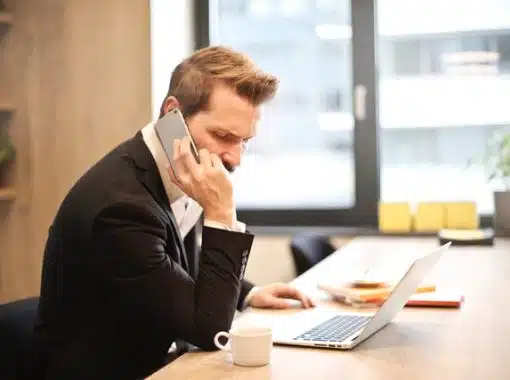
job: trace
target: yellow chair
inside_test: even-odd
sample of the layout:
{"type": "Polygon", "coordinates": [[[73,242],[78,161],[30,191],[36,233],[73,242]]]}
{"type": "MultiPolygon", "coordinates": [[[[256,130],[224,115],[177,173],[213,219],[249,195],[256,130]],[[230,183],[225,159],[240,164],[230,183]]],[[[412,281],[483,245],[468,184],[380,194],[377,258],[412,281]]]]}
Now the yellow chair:
{"type": "Polygon", "coordinates": [[[412,229],[412,216],[409,203],[405,202],[380,202],[378,208],[378,216],[379,230],[382,232],[389,232],[393,233],[410,232],[412,229]]]}
{"type": "Polygon", "coordinates": [[[477,229],[479,226],[479,217],[477,211],[476,203],[467,201],[465,202],[450,202],[446,203],[446,228],[451,229],[477,229]]]}
{"type": "Polygon", "coordinates": [[[446,221],[446,208],[444,204],[439,202],[421,202],[417,204],[416,212],[414,218],[414,230],[418,232],[436,232],[440,230],[445,227],[446,221]]]}

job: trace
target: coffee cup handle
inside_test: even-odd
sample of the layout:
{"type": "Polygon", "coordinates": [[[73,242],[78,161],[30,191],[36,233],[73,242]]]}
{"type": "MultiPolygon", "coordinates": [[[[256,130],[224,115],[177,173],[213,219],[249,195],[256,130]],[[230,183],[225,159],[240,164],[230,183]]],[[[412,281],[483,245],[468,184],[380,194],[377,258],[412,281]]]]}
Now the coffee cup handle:
{"type": "Polygon", "coordinates": [[[228,339],[230,339],[229,333],[222,331],[216,334],[214,338],[214,343],[216,347],[224,351],[228,351],[229,352],[231,351],[229,346],[228,342],[224,345],[219,342],[219,338],[221,337],[225,337],[228,339]]]}

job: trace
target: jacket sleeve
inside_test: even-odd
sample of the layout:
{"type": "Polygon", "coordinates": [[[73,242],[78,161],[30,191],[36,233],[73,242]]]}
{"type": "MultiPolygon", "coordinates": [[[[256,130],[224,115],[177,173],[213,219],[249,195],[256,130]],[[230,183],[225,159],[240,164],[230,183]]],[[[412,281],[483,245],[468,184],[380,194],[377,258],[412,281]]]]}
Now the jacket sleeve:
{"type": "Polygon", "coordinates": [[[250,291],[254,286],[251,282],[247,280],[243,280],[241,284],[241,290],[239,300],[237,306],[237,310],[242,311],[244,310],[244,301],[246,297],[250,291]]]}
{"type": "MultiPolygon", "coordinates": [[[[188,258],[188,262],[191,267],[193,275],[196,279],[196,270],[198,267],[199,257],[198,250],[199,252],[198,235],[202,233],[203,224],[197,224],[192,229],[187,235],[184,240],[185,249],[187,250],[188,258]]],[[[254,286],[254,284],[244,278],[241,282],[241,287],[239,299],[237,304],[237,308],[240,312],[244,310],[244,301],[247,295],[254,286]]]]}
{"type": "Polygon", "coordinates": [[[203,349],[215,349],[213,338],[218,331],[229,331],[242,288],[241,283],[254,235],[204,227],[202,234],[202,246],[196,280],[166,253],[168,249],[174,249],[176,242],[172,231],[157,214],[148,206],[128,202],[120,202],[104,208],[96,218],[92,232],[94,240],[97,244],[93,264],[99,275],[116,295],[123,311],[147,322],[147,328],[157,332],[159,339],[170,344],[172,339],[181,339],[203,349]]]}

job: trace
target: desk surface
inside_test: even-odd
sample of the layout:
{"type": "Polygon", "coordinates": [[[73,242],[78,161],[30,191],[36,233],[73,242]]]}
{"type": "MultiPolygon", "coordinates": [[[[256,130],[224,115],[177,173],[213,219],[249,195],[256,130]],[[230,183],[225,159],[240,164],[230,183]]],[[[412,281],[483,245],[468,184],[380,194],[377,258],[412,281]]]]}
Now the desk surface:
{"type": "MultiPolygon", "coordinates": [[[[394,321],[351,351],[344,351],[313,348],[274,346],[271,364],[264,367],[246,368],[233,365],[228,354],[224,352],[194,352],[186,354],[153,375],[150,380],[179,379],[332,379],[344,378],[369,380],[382,379],[489,379],[493,380],[508,379],[510,372],[510,330],[508,297],[505,293],[510,284],[510,240],[498,239],[494,247],[450,247],[426,279],[434,282],[440,290],[461,290],[466,298],[462,309],[406,308],[400,312],[394,321]]],[[[321,301],[319,307],[340,309],[343,308],[317,289],[318,282],[346,279],[370,266],[372,273],[379,272],[397,279],[416,256],[438,247],[437,240],[430,238],[414,238],[362,237],[355,240],[298,278],[292,283],[321,301]]],[[[274,319],[300,310],[273,311],[249,309],[234,324],[271,324],[274,319]]]]}

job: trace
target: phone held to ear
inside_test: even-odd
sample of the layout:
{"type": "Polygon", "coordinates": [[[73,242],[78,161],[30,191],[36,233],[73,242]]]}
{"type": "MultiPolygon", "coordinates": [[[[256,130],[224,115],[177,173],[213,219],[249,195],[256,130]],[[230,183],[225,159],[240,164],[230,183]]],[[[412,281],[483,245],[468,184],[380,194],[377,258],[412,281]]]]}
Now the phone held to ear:
{"type": "Polygon", "coordinates": [[[174,141],[177,139],[181,140],[185,137],[189,137],[191,144],[191,150],[197,162],[199,162],[198,152],[184,119],[179,109],[175,108],[168,112],[155,123],[155,131],[161,143],[169,161],[171,164],[173,162],[174,148],[174,141]]]}

